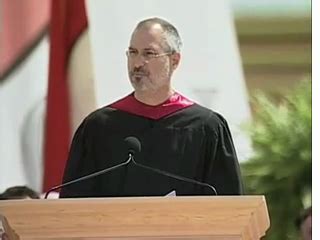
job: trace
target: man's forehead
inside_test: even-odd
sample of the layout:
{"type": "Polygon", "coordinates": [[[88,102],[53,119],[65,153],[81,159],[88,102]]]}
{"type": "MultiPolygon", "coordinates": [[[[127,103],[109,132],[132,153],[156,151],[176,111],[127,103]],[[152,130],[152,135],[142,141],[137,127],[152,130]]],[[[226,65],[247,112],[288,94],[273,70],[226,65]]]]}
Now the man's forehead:
{"type": "Polygon", "coordinates": [[[147,47],[154,48],[161,47],[161,46],[163,42],[163,30],[160,24],[155,24],[151,26],[147,26],[136,29],[133,33],[131,37],[130,44],[131,47],[140,47],[149,48],[147,47]]]}
{"type": "Polygon", "coordinates": [[[156,38],[160,38],[163,34],[164,31],[163,30],[162,26],[159,24],[155,24],[151,25],[148,25],[137,28],[136,28],[132,34],[131,40],[137,37],[143,37],[156,38]]]}
{"type": "Polygon", "coordinates": [[[137,27],[134,31],[134,32],[143,31],[141,32],[145,31],[153,33],[157,33],[158,32],[162,33],[163,31],[163,26],[162,28],[161,24],[157,23],[148,23],[150,24],[146,24],[142,26],[137,27]]]}

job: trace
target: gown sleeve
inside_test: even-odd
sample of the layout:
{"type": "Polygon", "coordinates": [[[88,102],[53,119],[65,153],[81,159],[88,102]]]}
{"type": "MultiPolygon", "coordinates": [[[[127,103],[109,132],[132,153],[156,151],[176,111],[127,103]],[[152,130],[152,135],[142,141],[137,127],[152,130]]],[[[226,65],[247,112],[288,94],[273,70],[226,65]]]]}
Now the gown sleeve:
{"type": "MultiPolygon", "coordinates": [[[[93,159],[90,153],[90,147],[93,143],[91,142],[87,133],[87,127],[86,120],[84,120],[79,127],[76,132],[73,138],[68,158],[64,172],[63,183],[65,183],[84,176],[88,175],[93,172],[95,168],[93,159]]],[[[95,190],[95,185],[93,179],[88,179],[70,185],[62,188],[60,192],[60,198],[83,197],[93,197],[95,190]]]]}
{"type": "Polygon", "coordinates": [[[231,134],[226,120],[220,115],[218,115],[219,120],[219,124],[216,126],[216,130],[208,136],[207,153],[207,159],[209,159],[207,176],[206,177],[208,182],[210,182],[216,189],[218,195],[239,195],[243,194],[243,188],[239,164],[233,142],[231,134]]]}

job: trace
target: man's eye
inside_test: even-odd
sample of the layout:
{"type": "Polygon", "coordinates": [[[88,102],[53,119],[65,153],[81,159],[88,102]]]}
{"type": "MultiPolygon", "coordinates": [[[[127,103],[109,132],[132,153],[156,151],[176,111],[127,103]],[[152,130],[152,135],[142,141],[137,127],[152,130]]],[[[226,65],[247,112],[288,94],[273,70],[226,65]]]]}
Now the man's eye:
{"type": "Polygon", "coordinates": [[[128,52],[130,56],[136,56],[137,55],[137,51],[131,50],[128,51],[128,52]]]}
{"type": "Polygon", "coordinates": [[[147,51],[149,52],[145,52],[145,54],[146,56],[151,58],[157,55],[156,54],[155,52],[147,51]]]}

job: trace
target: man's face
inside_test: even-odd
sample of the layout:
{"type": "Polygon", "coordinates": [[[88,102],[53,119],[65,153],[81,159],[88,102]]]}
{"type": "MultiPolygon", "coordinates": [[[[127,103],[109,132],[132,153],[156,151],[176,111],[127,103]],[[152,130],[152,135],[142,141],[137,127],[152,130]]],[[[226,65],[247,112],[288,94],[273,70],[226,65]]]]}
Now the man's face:
{"type": "Polygon", "coordinates": [[[177,58],[181,59],[179,53],[171,54],[169,51],[167,46],[165,46],[163,31],[160,25],[156,24],[149,27],[143,27],[135,31],[132,36],[127,54],[128,58],[128,72],[131,84],[136,91],[153,91],[158,90],[164,87],[169,87],[171,75],[177,64],[177,58]]]}

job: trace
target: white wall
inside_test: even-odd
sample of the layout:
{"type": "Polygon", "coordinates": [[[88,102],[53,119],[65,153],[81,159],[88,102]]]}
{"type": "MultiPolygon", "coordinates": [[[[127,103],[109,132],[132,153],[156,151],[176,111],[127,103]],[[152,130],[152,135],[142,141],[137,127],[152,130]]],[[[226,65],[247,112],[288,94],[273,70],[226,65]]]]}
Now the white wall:
{"type": "Polygon", "coordinates": [[[8,187],[18,185],[22,185],[26,184],[37,190],[41,190],[42,166],[42,150],[43,128],[45,101],[47,88],[48,68],[48,41],[45,37],[28,58],[10,75],[0,87],[0,137],[1,141],[0,148],[0,192],[8,187]]]}

